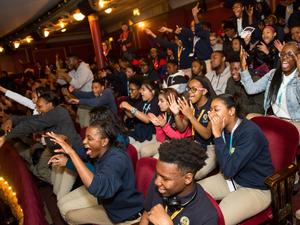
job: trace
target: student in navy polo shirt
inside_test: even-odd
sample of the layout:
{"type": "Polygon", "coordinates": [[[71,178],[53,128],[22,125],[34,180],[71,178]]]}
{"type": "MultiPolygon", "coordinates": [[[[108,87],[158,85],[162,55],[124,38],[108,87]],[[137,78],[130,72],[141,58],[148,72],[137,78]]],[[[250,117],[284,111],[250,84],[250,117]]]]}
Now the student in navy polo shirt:
{"type": "MultiPolygon", "coordinates": [[[[93,159],[93,165],[95,171],[91,171],[84,162],[83,156],[80,157],[77,152],[69,144],[65,142],[64,138],[54,133],[47,133],[55,143],[59,144],[63,148],[55,152],[66,154],[72,161],[84,185],[78,188],[61,198],[58,202],[58,206],[63,217],[70,224],[84,224],[88,223],[105,224],[135,224],[139,221],[143,207],[142,203],[143,199],[140,193],[136,192],[133,167],[129,157],[125,151],[117,147],[117,137],[119,133],[115,125],[110,121],[93,121],[86,131],[86,136],[83,143],[86,149],[86,157],[93,159]]],[[[55,165],[55,159],[54,157],[49,161],[55,165]]]]}
{"type": "Polygon", "coordinates": [[[214,225],[218,224],[217,212],[201,186],[195,183],[194,176],[197,171],[205,164],[206,154],[201,145],[189,139],[173,139],[168,142],[164,142],[159,148],[159,159],[156,168],[156,176],[149,189],[147,198],[144,206],[146,211],[144,213],[141,220],[140,225],[148,225],[152,224],[157,225],[176,225],[180,224],[199,225],[214,225]]]}
{"type": "Polygon", "coordinates": [[[252,121],[239,117],[240,113],[232,95],[224,94],[218,96],[212,101],[209,116],[212,126],[212,132],[214,136],[215,151],[217,159],[221,172],[216,175],[204,179],[199,182],[207,192],[211,194],[214,199],[222,201],[219,204],[225,220],[225,225],[233,225],[238,224],[242,221],[253,216],[267,208],[271,202],[271,192],[265,184],[264,179],[273,173],[273,167],[269,151],[268,142],[266,138],[258,126],[252,121]]]}
{"type": "Polygon", "coordinates": [[[125,101],[120,104],[120,108],[124,110],[127,116],[131,118],[137,118],[134,125],[134,129],[129,132],[130,143],[134,145],[139,153],[139,157],[143,156],[143,152],[140,152],[142,146],[156,141],[155,136],[155,128],[153,124],[152,124],[148,115],[150,112],[157,116],[160,114],[160,110],[158,104],[157,91],[156,84],[149,80],[144,80],[140,89],[140,92],[142,100],[134,106],[130,105],[129,103],[125,101]]]}

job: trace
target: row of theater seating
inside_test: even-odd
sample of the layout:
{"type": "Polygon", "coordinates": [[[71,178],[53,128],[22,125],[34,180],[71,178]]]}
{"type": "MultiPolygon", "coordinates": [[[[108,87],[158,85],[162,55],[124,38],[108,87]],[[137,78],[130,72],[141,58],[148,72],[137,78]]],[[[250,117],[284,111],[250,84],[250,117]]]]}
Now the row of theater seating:
{"type": "MultiPolygon", "coordinates": [[[[272,224],[292,224],[293,217],[291,201],[295,174],[297,170],[297,166],[293,164],[296,154],[298,148],[299,138],[298,130],[291,124],[285,121],[272,117],[257,117],[252,120],[258,124],[266,136],[269,142],[269,146],[273,164],[276,172],[265,180],[266,184],[271,188],[272,196],[272,205],[265,210],[241,223],[241,225],[256,225],[268,222],[272,222],[272,224]],[[291,223],[287,223],[288,220],[291,223]]],[[[152,180],[155,173],[155,168],[157,160],[153,158],[142,158],[137,161],[137,153],[133,146],[129,145],[128,152],[136,169],[136,181],[137,189],[146,196],[147,194],[148,188],[152,180]]],[[[218,213],[219,225],[224,225],[224,219],[220,209],[216,201],[209,196],[218,213]]]]}
{"type": "MultiPolygon", "coordinates": [[[[242,223],[244,225],[255,225],[270,221],[276,224],[283,224],[284,220],[292,221],[292,210],[291,201],[294,178],[297,167],[293,164],[297,151],[299,140],[299,135],[297,129],[288,122],[271,117],[257,117],[252,120],[259,125],[268,139],[271,153],[272,161],[276,171],[274,174],[266,179],[266,183],[270,186],[272,193],[272,205],[267,209],[255,216],[242,223]]],[[[24,211],[24,225],[47,225],[45,218],[43,208],[34,179],[26,167],[25,163],[13,148],[9,144],[5,144],[0,150],[0,175],[6,178],[13,187],[17,194],[20,204],[24,211]]],[[[150,184],[155,173],[156,158],[142,158],[138,160],[136,149],[130,144],[127,151],[132,161],[136,176],[136,181],[137,189],[146,196],[150,184]]],[[[211,200],[219,213],[219,224],[224,224],[224,220],[217,204],[212,198],[211,200]]]]}

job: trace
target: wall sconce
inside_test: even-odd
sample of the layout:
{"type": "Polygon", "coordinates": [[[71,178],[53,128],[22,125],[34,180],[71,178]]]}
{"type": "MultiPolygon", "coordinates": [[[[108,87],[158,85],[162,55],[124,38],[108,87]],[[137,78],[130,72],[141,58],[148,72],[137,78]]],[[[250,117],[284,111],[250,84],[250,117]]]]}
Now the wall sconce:
{"type": "Polygon", "coordinates": [[[0,46],[0,53],[3,53],[5,49],[3,48],[5,47],[0,46]]]}
{"type": "Polygon", "coordinates": [[[113,37],[109,37],[108,41],[111,42],[113,42],[113,37]]]}

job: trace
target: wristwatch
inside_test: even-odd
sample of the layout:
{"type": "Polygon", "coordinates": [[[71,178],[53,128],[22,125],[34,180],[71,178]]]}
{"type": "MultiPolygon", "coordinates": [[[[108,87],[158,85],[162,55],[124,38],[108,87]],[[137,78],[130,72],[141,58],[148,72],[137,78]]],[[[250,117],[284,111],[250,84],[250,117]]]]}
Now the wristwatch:
{"type": "Polygon", "coordinates": [[[134,107],[133,107],[130,112],[131,112],[131,113],[134,117],[135,115],[137,111],[138,110],[134,107]]]}

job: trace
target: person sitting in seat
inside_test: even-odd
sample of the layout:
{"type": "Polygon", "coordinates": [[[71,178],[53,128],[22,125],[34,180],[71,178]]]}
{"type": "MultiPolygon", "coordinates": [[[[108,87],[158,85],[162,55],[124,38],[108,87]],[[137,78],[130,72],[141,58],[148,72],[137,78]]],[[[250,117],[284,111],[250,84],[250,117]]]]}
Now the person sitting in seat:
{"type": "Polygon", "coordinates": [[[196,172],[202,168],[205,165],[206,153],[201,145],[189,139],[173,139],[168,142],[161,144],[159,148],[159,159],[156,168],[156,175],[149,189],[147,197],[144,206],[146,211],[143,214],[140,225],[151,225],[149,224],[160,225],[186,224],[193,225],[214,225],[218,224],[218,220],[217,213],[202,187],[196,183],[194,177],[196,172]]]}

